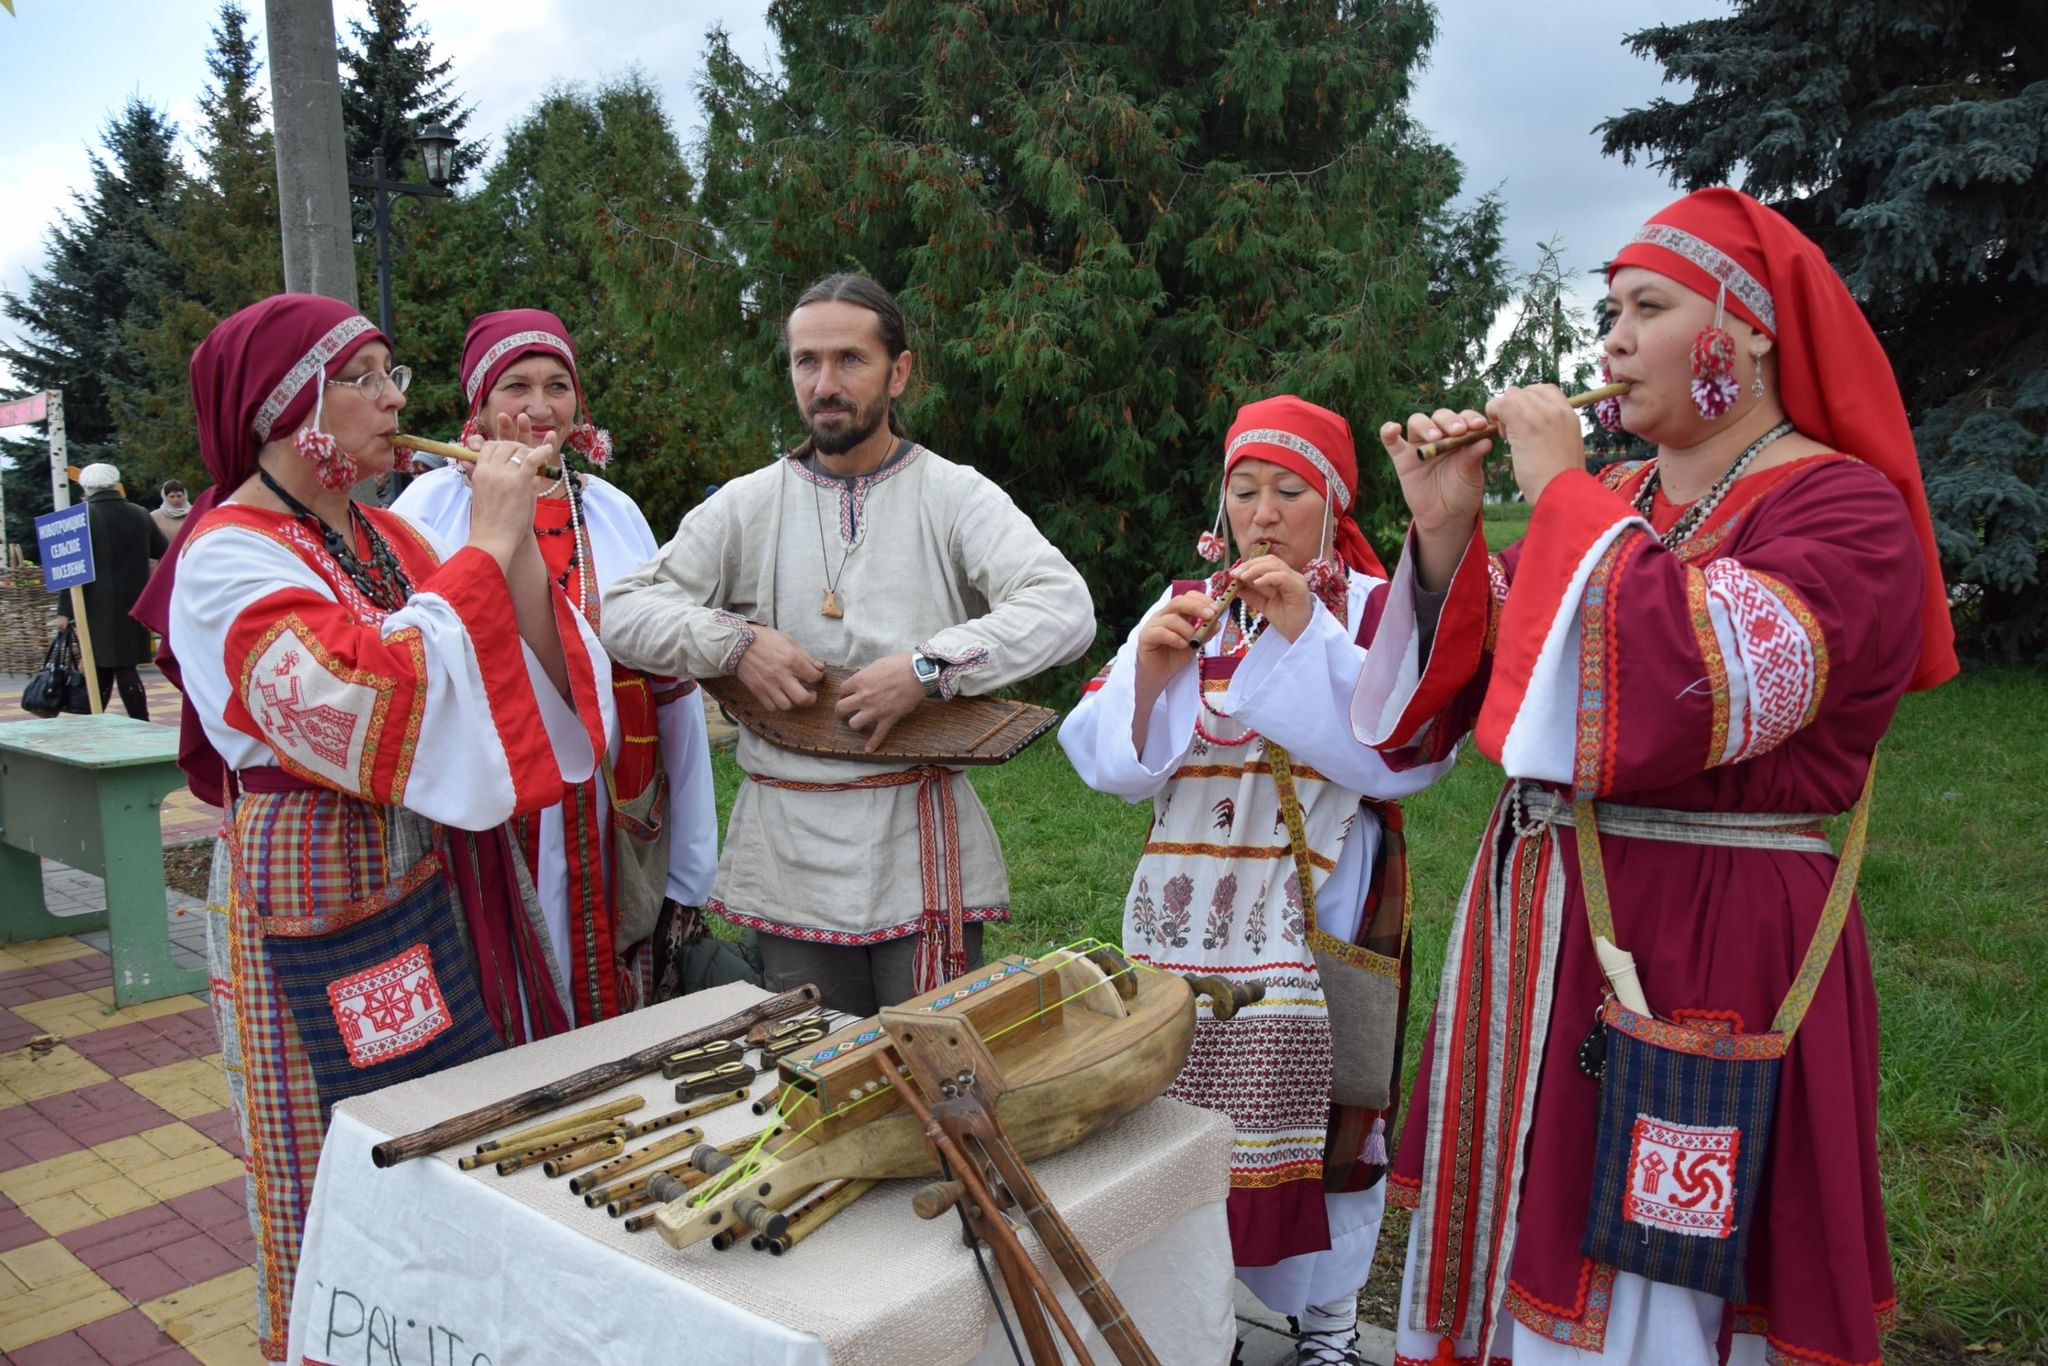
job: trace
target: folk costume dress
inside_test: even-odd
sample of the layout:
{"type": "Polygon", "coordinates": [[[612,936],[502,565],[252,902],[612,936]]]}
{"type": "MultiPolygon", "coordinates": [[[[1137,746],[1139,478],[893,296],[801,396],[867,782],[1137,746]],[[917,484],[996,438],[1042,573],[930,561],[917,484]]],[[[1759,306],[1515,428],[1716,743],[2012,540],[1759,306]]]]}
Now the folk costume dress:
{"type": "MultiPolygon", "coordinates": [[[[1493,556],[1476,526],[1425,649],[1406,558],[1352,708],[1358,735],[1397,763],[1430,761],[1469,729],[1508,775],[1455,915],[1436,1010],[1396,1162],[1390,1199],[1414,1207],[1396,1361],[1475,1361],[1487,1337],[1493,1362],[1619,1361],[1695,1366],[1723,1360],[1821,1366],[1876,1362],[1895,1305],[1877,1159],[1877,1013],[1864,928],[1854,907],[1782,1065],[1739,1303],[1624,1272],[1580,1253],[1591,1204],[1599,1084],[1576,1065],[1606,986],[1593,950],[1570,819],[1572,797],[1596,799],[1614,924],[1659,1018],[1733,1035],[1767,1032],[1814,934],[1836,865],[1820,822],[1855,804],[1902,693],[1947,678],[1956,668],[1913,448],[1884,356],[1818,250],[1775,214],[1734,191],[1702,191],[1664,210],[1615,261],[1656,271],[1710,297],[1728,280],[1730,305],[1777,340],[1784,406],[1800,431],[1841,448],[1738,477],[1704,518],[1666,544],[1687,510],[1646,489],[1656,462],[1558,476],[1539,497],[1524,540],[1493,556]]],[[[1726,1238],[1725,1161],[1701,1145],[1683,1174],[1647,1141],[1630,1151],[1624,1217],[1669,1227],[1682,1211],[1691,1236],[1726,1238]]]]}
{"type": "MultiPolygon", "coordinates": [[[[587,778],[602,738],[610,685],[601,651],[564,599],[555,606],[574,702],[562,700],[522,641],[503,572],[481,549],[449,550],[389,512],[359,510],[412,592],[392,607],[389,572],[360,523],[351,522],[357,558],[386,571],[368,590],[297,516],[208,498],[179,539],[164,620],[185,701],[187,770],[197,790],[222,793],[227,809],[216,850],[208,919],[210,973],[224,1066],[244,1141],[251,1222],[258,1239],[258,1339],[269,1360],[282,1358],[300,1236],[329,1111],[338,1100],[568,1028],[533,889],[502,826],[512,816],[559,802],[565,783],[587,778]]],[[[331,300],[282,295],[225,320],[193,359],[203,449],[218,489],[238,487],[270,432],[293,430],[315,402],[311,389],[376,332],[358,314],[331,300]]]]}
{"type": "MultiPolygon", "coordinates": [[[[1238,1277],[1273,1310],[1291,1315],[1356,1296],[1372,1261],[1381,1219],[1391,1112],[1332,1105],[1332,1034],[1320,975],[1305,939],[1304,900],[1268,752],[1269,739],[1287,751],[1313,869],[1317,926],[1401,963],[1408,893],[1399,799],[1422,789],[1449,767],[1450,760],[1396,769],[1352,737],[1347,712],[1385,600],[1387,581],[1374,558],[1317,595],[1309,625],[1294,643],[1239,612],[1203,646],[1199,664],[1175,673],[1148,717],[1142,753],[1132,747],[1139,623],[1060,728],[1060,742],[1084,783],[1132,802],[1150,798],[1156,813],[1125,904],[1122,946],[1129,957],[1167,971],[1266,982],[1265,998],[1220,1022],[1202,998],[1189,1059],[1167,1095],[1229,1115],[1236,1127],[1228,1212],[1238,1277]],[[1392,920],[1392,943],[1372,942],[1371,932],[1392,920]]],[[[1220,573],[1205,581],[1173,583],[1153,609],[1190,588],[1221,596],[1228,579],[1220,573]]],[[[1258,432],[1273,415],[1249,404],[1234,432],[1258,432]]],[[[1261,459],[1286,455],[1254,442],[1247,448],[1261,459]]]]}
{"type": "MultiPolygon", "coordinates": [[[[537,886],[558,971],[557,985],[578,1026],[653,1002],[655,947],[652,936],[661,893],[683,906],[701,906],[709,892],[717,855],[717,821],[702,696],[693,681],[653,675],[613,664],[614,723],[606,735],[605,770],[569,790],[562,803],[517,821],[515,834],[537,886]],[[645,904],[621,905],[623,885],[614,864],[613,802],[632,804],[655,787],[650,816],[666,827],[665,885],[645,904]]],[[[548,569],[594,632],[604,588],[653,557],[659,547],[633,499],[595,475],[583,471],[575,509],[566,496],[536,500],[536,537],[548,569]]],[[[473,415],[505,369],[532,353],[558,357],[576,374],[572,342],[558,317],[542,310],[522,309],[482,315],[471,325],[463,370],[473,415]]],[[[453,542],[468,538],[471,489],[461,470],[448,466],[415,479],[392,510],[453,542]]]]}
{"type": "MultiPolygon", "coordinates": [[[[657,557],[606,588],[602,636],[614,659],[635,668],[695,678],[734,673],[762,623],[787,634],[819,661],[856,668],[913,647],[945,663],[939,686],[943,698],[990,692],[1077,657],[1093,638],[1095,616],[1084,580],[998,486],[977,472],[905,439],[890,459],[869,474],[843,480],[814,469],[801,450],[730,482],[690,511],[657,557]],[[828,590],[842,616],[821,612],[828,590]]],[[[822,757],[776,747],[743,729],[736,754],[749,779],[737,793],[707,907],[731,922],[768,934],[828,945],[869,945],[919,935],[915,977],[920,991],[965,971],[964,926],[1009,918],[1008,882],[995,829],[961,770],[822,757]]]]}

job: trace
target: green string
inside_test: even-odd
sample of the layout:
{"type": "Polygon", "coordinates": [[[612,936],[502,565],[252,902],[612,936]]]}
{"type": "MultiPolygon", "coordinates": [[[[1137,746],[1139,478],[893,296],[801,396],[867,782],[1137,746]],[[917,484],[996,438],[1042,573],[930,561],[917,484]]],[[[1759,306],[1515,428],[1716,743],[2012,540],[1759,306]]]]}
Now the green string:
{"type": "MultiPolygon", "coordinates": [[[[786,1083],[777,1098],[774,1119],[743,1154],[735,1155],[730,1167],[700,1185],[688,1198],[691,1208],[702,1208],[735,1184],[752,1179],[770,1159],[774,1159],[827,1122],[848,1114],[894,1089],[895,1078],[881,1077],[878,1085],[865,1094],[824,1113],[802,1129],[788,1133],[773,1153],[762,1156],[762,1149],[774,1138],[784,1135],[790,1114],[803,1103],[805,1095],[786,1083]]],[[[1008,1033],[1098,989],[1112,986],[1117,979],[1141,969],[1148,972],[1160,971],[1152,965],[1125,960],[1124,968],[1038,1009],[985,1037],[990,1043],[1008,1033]]],[[[1090,936],[1053,950],[1033,963],[1042,964],[1054,953],[1067,953],[1070,957],[1050,966],[1056,970],[1096,949],[1109,949],[1121,956],[1121,950],[1090,936]]]]}

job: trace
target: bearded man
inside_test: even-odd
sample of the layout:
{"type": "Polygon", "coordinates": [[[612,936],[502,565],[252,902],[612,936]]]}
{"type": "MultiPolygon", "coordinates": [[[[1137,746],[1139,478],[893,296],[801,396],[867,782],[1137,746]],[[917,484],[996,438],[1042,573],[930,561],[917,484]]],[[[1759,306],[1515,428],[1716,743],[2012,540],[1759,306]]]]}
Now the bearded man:
{"type": "MultiPolygon", "coordinates": [[[[841,688],[837,712],[875,748],[919,702],[989,692],[1078,657],[1094,639],[1093,605],[1082,577],[993,481],[912,441],[893,409],[913,374],[905,320],[892,295],[866,276],[837,273],[805,290],[783,330],[795,400],[810,439],[771,465],[731,481],[692,510],[654,560],[614,583],[603,596],[602,637],[614,660],[657,673],[700,678],[732,673],[777,711],[812,704],[826,662],[860,670],[841,688]]],[[[1009,918],[1009,891],[999,842],[985,810],[959,769],[828,758],[782,749],[742,732],[737,756],[744,771],[707,909],[757,932],[769,989],[815,982],[830,1007],[865,1016],[978,965],[982,925],[1009,918]]]]}

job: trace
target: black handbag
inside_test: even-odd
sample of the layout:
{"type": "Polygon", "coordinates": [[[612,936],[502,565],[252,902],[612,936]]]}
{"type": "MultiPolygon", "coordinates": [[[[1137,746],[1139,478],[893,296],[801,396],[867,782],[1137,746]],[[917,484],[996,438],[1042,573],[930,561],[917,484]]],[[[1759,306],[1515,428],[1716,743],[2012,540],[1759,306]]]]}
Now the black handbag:
{"type": "Polygon", "coordinates": [[[50,718],[65,712],[84,714],[90,711],[89,693],[84,675],[80,667],[80,652],[75,626],[68,626],[51,643],[42,666],[32,677],[21,695],[20,704],[23,710],[39,717],[50,718]]]}

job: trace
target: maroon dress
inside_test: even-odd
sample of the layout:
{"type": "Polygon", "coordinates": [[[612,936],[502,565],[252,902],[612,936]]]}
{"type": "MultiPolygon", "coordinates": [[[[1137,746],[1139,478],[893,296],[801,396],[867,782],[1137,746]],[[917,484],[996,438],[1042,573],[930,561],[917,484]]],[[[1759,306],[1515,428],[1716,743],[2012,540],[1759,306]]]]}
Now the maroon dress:
{"type": "MultiPolygon", "coordinates": [[[[1838,813],[1853,805],[1918,658],[1924,566],[1904,502],[1879,473],[1847,457],[1824,454],[1746,476],[1675,552],[1647,532],[1631,503],[1649,466],[1560,476],[1544,491],[1523,541],[1491,557],[1477,531],[1449,590],[1428,655],[1401,677],[1362,679],[1353,718],[1362,738],[1409,762],[1440,756],[1468,730],[1510,776],[1457,911],[1438,1004],[1390,1182],[1390,1201],[1418,1210],[1402,1326],[1470,1342],[1501,1308],[1548,1341],[1602,1351],[1614,1270],[1580,1254],[1592,1188],[1598,1085],[1575,1065],[1603,994],[1569,829],[1519,824],[1512,796],[1520,778],[1559,794],[1689,812],[1838,813]]],[[[1822,1366],[1874,1363],[1895,1303],[1877,1160],[1877,1008],[1861,914],[1854,909],[1782,1069],[1775,1124],[1747,1253],[1748,1304],[1731,1305],[1722,1331],[1762,1335],[1769,1360],[1822,1366]]],[[[1831,855],[1602,836],[1616,929],[1660,1015],[1740,1032],[1767,1031],[1813,935],[1835,866],[1831,855]]],[[[1658,496],[1650,520],[1661,534],[1684,511],[1658,496]]]]}

